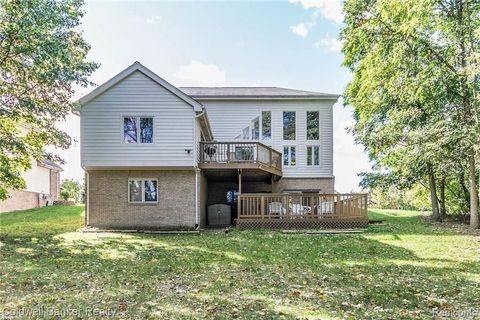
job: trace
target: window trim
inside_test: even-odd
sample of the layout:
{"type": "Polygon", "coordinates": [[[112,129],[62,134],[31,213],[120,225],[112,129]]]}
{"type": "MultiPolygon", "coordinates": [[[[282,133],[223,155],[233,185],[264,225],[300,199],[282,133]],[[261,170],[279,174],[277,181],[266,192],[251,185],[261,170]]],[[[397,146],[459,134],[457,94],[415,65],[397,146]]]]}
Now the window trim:
{"type": "Polygon", "coordinates": [[[309,167],[319,167],[320,165],[320,145],[309,145],[307,146],[306,147],[306,165],[309,167]],[[318,148],[318,164],[315,164],[315,160],[314,153],[315,148],[318,148]],[[309,163],[308,148],[312,148],[311,159],[311,164],[307,164],[309,163]]]}
{"type": "Polygon", "coordinates": [[[295,145],[285,145],[283,146],[282,159],[282,164],[283,166],[292,167],[296,167],[298,163],[298,159],[297,146],[295,145]],[[291,148],[295,148],[295,164],[292,165],[291,162],[291,148]],[[287,164],[285,164],[285,157],[284,159],[285,153],[285,148],[289,148],[288,159],[287,164]]]}
{"type": "Polygon", "coordinates": [[[260,124],[261,119],[261,115],[256,117],[251,121],[250,128],[250,140],[258,141],[261,140],[261,122],[260,124]],[[258,121],[258,138],[256,139],[254,139],[254,134],[253,134],[255,130],[255,122],[258,121]]]}
{"type": "Polygon", "coordinates": [[[250,126],[248,126],[242,129],[242,133],[241,136],[243,141],[248,140],[250,140],[250,126]],[[246,136],[245,133],[245,132],[247,132],[246,136]]]}
{"type": "Polygon", "coordinates": [[[283,110],[281,114],[282,132],[282,140],[285,141],[296,141],[297,139],[297,112],[295,111],[283,110]],[[285,139],[285,130],[284,117],[284,113],[293,113],[294,115],[294,139],[285,139]]]}
{"type": "Polygon", "coordinates": [[[263,140],[268,141],[272,140],[272,111],[270,110],[262,110],[261,109],[259,118],[260,120],[260,131],[259,135],[260,139],[258,140],[263,140]],[[269,112],[270,114],[270,136],[269,138],[265,138],[264,133],[263,118],[264,120],[263,113],[265,112],[269,112]]]}
{"type": "Polygon", "coordinates": [[[122,115],[121,118],[121,123],[122,131],[121,140],[123,145],[150,145],[155,143],[155,137],[156,139],[155,130],[155,116],[151,115],[122,115]],[[126,118],[136,118],[137,130],[136,138],[137,136],[137,142],[132,143],[134,142],[129,143],[125,142],[124,120],[126,118]],[[150,143],[145,142],[141,142],[140,121],[141,118],[151,118],[152,120],[152,142],[150,143]]]}
{"type": "Polygon", "coordinates": [[[268,141],[272,140],[272,111],[270,110],[261,110],[259,115],[255,116],[250,122],[250,124],[242,129],[241,128],[241,133],[234,138],[234,140],[249,141],[261,141],[263,140],[268,141]],[[263,113],[265,112],[269,112],[270,114],[270,137],[266,138],[263,133],[263,113]],[[258,137],[259,138],[255,139],[254,138],[253,132],[255,127],[254,125],[257,120],[258,122],[258,137]],[[244,131],[248,129],[248,135],[244,135],[244,131]]]}
{"type": "Polygon", "coordinates": [[[320,139],[320,111],[318,110],[306,110],[305,115],[305,137],[306,141],[319,141],[320,139]],[[308,113],[311,112],[316,112],[318,115],[318,139],[309,139],[308,136],[308,113]]]}
{"type": "Polygon", "coordinates": [[[158,204],[159,200],[159,191],[158,178],[133,178],[133,177],[127,179],[127,195],[128,203],[131,204],[158,204]],[[145,181],[150,181],[148,180],[155,181],[156,181],[157,189],[157,194],[156,201],[145,201],[145,181]],[[141,181],[142,191],[141,190],[142,200],[140,201],[131,201],[130,198],[130,182],[133,181],[141,181]]]}

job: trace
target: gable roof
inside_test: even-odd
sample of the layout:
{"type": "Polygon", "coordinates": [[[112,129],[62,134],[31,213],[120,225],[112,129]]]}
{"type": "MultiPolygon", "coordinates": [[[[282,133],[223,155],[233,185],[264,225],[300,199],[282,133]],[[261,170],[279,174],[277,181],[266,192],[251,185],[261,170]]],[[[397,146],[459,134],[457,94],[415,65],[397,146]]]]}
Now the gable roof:
{"type": "Polygon", "coordinates": [[[45,159],[37,161],[38,165],[46,168],[51,169],[55,171],[63,171],[63,169],[53,161],[48,159],[45,159]]]}
{"type": "Polygon", "coordinates": [[[274,87],[180,87],[179,89],[188,95],[196,99],[274,99],[316,99],[335,100],[339,98],[339,95],[310,91],[299,90],[286,88],[274,87]]]}
{"type": "Polygon", "coordinates": [[[140,72],[154,81],[193,107],[195,112],[196,110],[198,112],[203,110],[203,106],[197,101],[180,90],[141,64],[141,63],[137,61],[109,80],[78,100],[81,105],[85,105],[130,75],[136,71],[140,72]]]}

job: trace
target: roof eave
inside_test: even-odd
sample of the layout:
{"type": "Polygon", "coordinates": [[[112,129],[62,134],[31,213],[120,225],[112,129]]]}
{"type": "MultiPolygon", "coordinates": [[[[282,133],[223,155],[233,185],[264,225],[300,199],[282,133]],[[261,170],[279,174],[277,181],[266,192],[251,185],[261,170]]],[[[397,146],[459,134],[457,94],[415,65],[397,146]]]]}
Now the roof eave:
{"type": "Polygon", "coordinates": [[[64,169],[57,165],[58,166],[53,166],[42,162],[37,160],[37,166],[44,167],[42,168],[50,169],[54,171],[60,172],[64,171],[62,170],[64,169]]]}
{"type": "MultiPolygon", "coordinates": [[[[190,96],[189,96],[165,80],[160,77],[137,61],[131,65],[109,80],[78,100],[77,101],[82,107],[118,83],[136,71],[140,72],[154,81],[193,107],[194,111],[202,111],[203,106],[200,103],[190,96]]],[[[80,112],[76,110],[72,112],[75,114],[80,114],[80,112]]]]}
{"type": "Polygon", "coordinates": [[[191,95],[194,99],[199,100],[325,100],[336,101],[341,95],[329,96],[226,96],[210,95],[212,96],[200,95],[202,96],[191,95]]]}

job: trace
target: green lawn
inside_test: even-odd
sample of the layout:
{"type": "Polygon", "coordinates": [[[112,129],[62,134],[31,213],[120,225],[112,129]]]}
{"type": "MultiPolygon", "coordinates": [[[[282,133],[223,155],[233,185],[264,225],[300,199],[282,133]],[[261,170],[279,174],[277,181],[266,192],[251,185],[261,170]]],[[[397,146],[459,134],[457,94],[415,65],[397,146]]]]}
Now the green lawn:
{"type": "Polygon", "coordinates": [[[80,233],[75,231],[84,221],[83,206],[69,207],[54,207],[0,215],[0,318],[13,312],[41,311],[46,319],[53,312],[72,318],[107,312],[121,318],[200,318],[335,319],[352,318],[389,319],[436,318],[434,311],[459,312],[476,308],[480,314],[480,238],[455,229],[430,225],[416,212],[385,210],[370,210],[371,218],[387,219],[385,225],[371,225],[365,234],[327,235],[286,234],[268,231],[233,231],[227,234],[212,233],[173,235],[124,234],[106,233],[80,233]]]}

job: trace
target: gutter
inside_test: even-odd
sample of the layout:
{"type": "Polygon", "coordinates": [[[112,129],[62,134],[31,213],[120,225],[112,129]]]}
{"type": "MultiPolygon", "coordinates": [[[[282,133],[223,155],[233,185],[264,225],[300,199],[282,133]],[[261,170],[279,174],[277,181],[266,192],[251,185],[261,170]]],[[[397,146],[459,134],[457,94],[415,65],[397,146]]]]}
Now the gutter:
{"type": "Polygon", "coordinates": [[[208,133],[210,137],[210,140],[213,140],[213,135],[208,119],[207,121],[208,117],[207,116],[205,107],[204,107],[201,112],[197,113],[198,114],[194,117],[197,119],[202,117],[206,119],[205,121],[205,125],[207,128],[208,133]]]}
{"type": "Polygon", "coordinates": [[[336,101],[340,96],[335,95],[329,96],[236,96],[230,95],[232,96],[210,95],[206,95],[202,96],[191,96],[195,99],[199,101],[218,100],[319,100],[336,101]]]}

